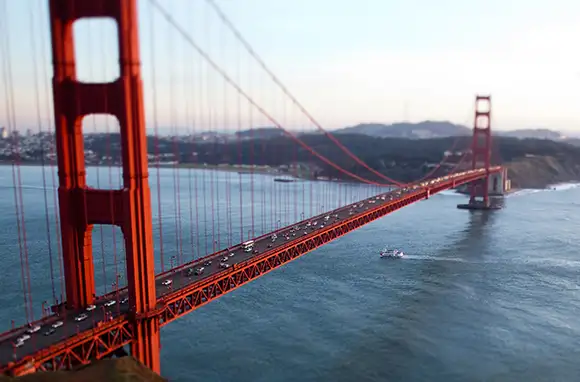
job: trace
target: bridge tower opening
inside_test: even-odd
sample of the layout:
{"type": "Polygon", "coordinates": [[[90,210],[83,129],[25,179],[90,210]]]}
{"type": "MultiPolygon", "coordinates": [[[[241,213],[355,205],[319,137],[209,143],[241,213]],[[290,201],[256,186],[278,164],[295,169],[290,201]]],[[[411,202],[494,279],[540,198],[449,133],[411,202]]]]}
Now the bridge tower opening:
{"type": "Polygon", "coordinates": [[[470,198],[468,204],[460,204],[457,208],[478,210],[495,209],[498,207],[492,204],[490,198],[490,186],[494,194],[500,187],[502,194],[505,187],[503,179],[499,179],[495,174],[490,174],[492,149],[491,134],[491,96],[477,95],[475,101],[475,109],[473,133],[471,147],[472,169],[479,169],[484,168],[486,172],[486,176],[480,180],[469,183],[469,190],[470,198]]]}
{"type": "Polygon", "coordinates": [[[138,35],[137,0],[49,0],[53,67],[53,86],[56,144],[58,153],[59,203],[65,275],[66,303],[68,309],[79,309],[91,304],[95,298],[95,287],[92,248],[92,229],[94,224],[117,225],[122,229],[125,244],[130,313],[129,318],[133,324],[132,355],[155,372],[160,372],[159,349],[160,345],[159,320],[152,312],[156,306],[156,298],[150,191],[148,181],[147,151],[138,35]],[[74,48],[73,23],[80,18],[107,17],[117,22],[120,74],[116,80],[106,83],[84,83],[77,79],[74,48]],[[118,119],[121,139],[123,178],[122,188],[117,190],[90,189],[86,183],[82,118],[90,114],[110,114],[118,119]]]}

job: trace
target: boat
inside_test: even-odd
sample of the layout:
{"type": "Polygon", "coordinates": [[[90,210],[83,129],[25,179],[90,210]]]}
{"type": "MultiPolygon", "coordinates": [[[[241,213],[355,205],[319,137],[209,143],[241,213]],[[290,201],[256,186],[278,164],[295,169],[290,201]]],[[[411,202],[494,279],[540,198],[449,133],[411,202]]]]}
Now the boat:
{"type": "Polygon", "coordinates": [[[404,257],[404,253],[403,252],[396,249],[391,250],[387,249],[385,249],[380,252],[380,257],[383,258],[400,258],[404,257]]]}
{"type": "Polygon", "coordinates": [[[279,182],[288,183],[296,181],[294,179],[284,178],[274,178],[275,183],[276,182],[279,182]]]}

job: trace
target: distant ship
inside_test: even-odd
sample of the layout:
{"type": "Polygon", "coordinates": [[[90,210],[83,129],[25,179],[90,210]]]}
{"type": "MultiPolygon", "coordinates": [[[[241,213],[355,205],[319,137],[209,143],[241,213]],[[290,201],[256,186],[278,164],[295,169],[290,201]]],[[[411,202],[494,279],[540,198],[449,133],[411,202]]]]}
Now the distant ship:
{"type": "Polygon", "coordinates": [[[295,180],[294,179],[284,178],[274,178],[274,181],[277,182],[281,182],[286,183],[295,182],[295,180]]]}
{"type": "Polygon", "coordinates": [[[404,257],[404,253],[403,252],[396,249],[391,250],[385,249],[380,252],[380,257],[383,258],[400,258],[404,257]]]}

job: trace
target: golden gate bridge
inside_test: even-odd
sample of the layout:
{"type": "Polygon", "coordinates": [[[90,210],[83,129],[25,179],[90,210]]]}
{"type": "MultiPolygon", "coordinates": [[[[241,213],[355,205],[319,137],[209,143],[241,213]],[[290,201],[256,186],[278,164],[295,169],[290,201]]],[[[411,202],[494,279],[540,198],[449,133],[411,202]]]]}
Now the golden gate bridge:
{"type": "MultiPolygon", "coordinates": [[[[307,253],[399,209],[446,190],[469,184],[470,201],[459,208],[492,209],[490,193],[503,193],[507,172],[492,161],[491,118],[491,96],[476,96],[473,137],[456,164],[447,156],[415,182],[396,181],[365,163],[311,115],[275,75],[216,4],[207,0],[217,17],[284,98],[284,104],[276,108],[264,103],[270,96],[256,97],[251,81],[244,81],[239,72],[232,76],[159,1],[150,0],[151,10],[173,34],[164,43],[171,47],[179,39],[200,64],[194,70],[183,63],[186,57],[175,52],[168,60],[185,66],[182,79],[175,70],[162,70],[168,77],[168,94],[159,90],[165,82],[151,85],[154,133],[152,141],[146,135],[144,84],[142,78],[137,0],[48,0],[52,65],[52,94],[43,95],[39,82],[49,74],[32,73],[39,133],[48,132],[55,152],[41,155],[42,176],[48,251],[32,254],[26,236],[26,213],[20,167],[25,162],[19,142],[13,79],[6,11],[2,12],[1,64],[7,123],[10,133],[15,216],[25,319],[0,335],[0,372],[19,375],[40,370],[59,370],[128,352],[153,370],[160,372],[160,331],[161,327],[307,253]],[[364,189],[338,182],[338,193],[334,193],[321,182],[304,182],[292,188],[274,183],[257,193],[257,164],[264,163],[263,152],[255,147],[254,126],[264,122],[279,129],[293,144],[295,162],[315,162],[334,177],[372,186],[364,189]],[[74,21],[106,17],[115,21],[119,61],[117,78],[108,82],[90,82],[79,80],[74,21]],[[85,116],[110,115],[118,122],[118,142],[107,126],[108,137],[106,160],[96,171],[108,171],[109,189],[88,184],[85,116]],[[249,181],[195,161],[201,148],[212,151],[218,144],[198,144],[206,138],[196,135],[195,125],[214,128],[234,124],[239,132],[226,155],[230,165],[245,168],[249,181]],[[308,143],[304,136],[289,129],[289,104],[295,111],[294,117],[318,131],[341,152],[340,164],[308,143]],[[48,259],[52,297],[41,291],[42,311],[38,318],[38,297],[33,298],[30,257],[48,259]],[[172,129],[169,148],[160,135],[157,108],[168,96],[172,129]],[[202,180],[205,191],[200,192],[196,169],[180,168],[183,150],[197,151],[188,155],[197,167],[205,168],[202,180]],[[173,211],[164,208],[160,186],[163,177],[173,184],[173,211]],[[92,241],[100,233],[93,228],[100,227],[102,266],[102,278],[96,266],[98,250],[92,241]],[[325,203],[318,208],[312,200],[313,187],[322,187],[325,203]],[[152,168],[157,181],[157,211],[153,208],[150,178],[152,168]],[[109,249],[104,246],[103,226],[114,226],[109,249]],[[114,276],[105,263],[106,250],[114,252],[114,276]],[[174,235],[167,236],[168,227],[163,215],[174,217],[174,235]],[[175,126],[185,123],[188,140],[181,139],[175,126]],[[250,140],[244,141],[241,133],[245,122],[250,128],[250,140]],[[175,105],[184,105],[186,116],[180,121],[175,105]],[[113,168],[119,168],[120,184],[114,188],[113,168]],[[180,171],[189,173],[188,185],[181,184],[180,171]],[[221,91],[221,98],[210,95],[211,89],[221,91]],[[111,286],[96,279],[114,280],[111,286]],[[221,82],[206,80],[212,74],[221,82]],[[53,117],[40,115],[51,109],[53,117]],[[200,210],[210,215],[200,220],[200,210]],[[116,245],[122,236],[122,249],[116,245]]],[[[38,41],[31,39],[33,65],[41,68],[42,49],[37,53],[38,41]]],[[[159,52],[151,45],[150,71],[155,75],[161,72],[155,65],[159,52]]],[[[304,177],[298,166],[289,166],[286,175],[296,178],[304,177]]],[[[90,58],[91,66],[104,58],[100,52],[90,58]]],[[[153,36],[155,22],[148,26],[153,36]]],[[[458,137],[450,150],[457,149],[458,137]]],[[[36,24],[31,10],[32,29],[36,24]]]]}

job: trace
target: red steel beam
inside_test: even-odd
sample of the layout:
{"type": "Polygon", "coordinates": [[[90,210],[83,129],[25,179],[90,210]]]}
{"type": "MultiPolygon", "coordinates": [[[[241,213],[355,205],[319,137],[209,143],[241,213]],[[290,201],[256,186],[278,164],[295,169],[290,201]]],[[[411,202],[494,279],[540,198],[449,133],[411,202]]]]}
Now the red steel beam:
{"type": "Polygon", "coordinates": [[[73,366],[81,364],[88,364],[93,361],[104,358],[120,348],[134,341],[133,326],[124,315],[112,321],[104,323],[96,328],[82,332],[67,340],[51,346],[21,360],[0,367],[0,374],[8,373],[15,376],[25,374],[31,371],[54,371],[62,369],[69,369],[73,366]]]}
{"type": "MultiPolygon", "coordinates": [[[[201,263],[208,259],[213,258],[220,254],[226,254],[229,250],[239,248],[240,244],[237,245],[217,251],[217,252],[209,254],[203,257],[195,259],[191,261],[167,270],[156,275],[157,279],[165,275],[171,274],[190,267],[194,264],[201,263]]],[[[99,300],[105,300],[114,299],[118,292],[114,291],[97,298],[99,300]]],[[[278,229],[255,238],[253,240],[258,240],[264,237],[270,236],[275,233],[285,230],[288,227],[282,227],[278,229]]],[[[501,167],[497,166],[490,169],[490,174],[493,173],[500,172],[501,167]]],[[[300,225],[315,218],[314,217],[310,217],[302,221],[294,223],[292,224],[300,225]]],[[[53,311],[57,311],[59,306],[51,307],[53,311]]],[[[323,215],[331,214],[331,211],[326,211],[323,215]]],[[[126,287],[118,290],[121,292],[127,289],[126,287]]],[[[457,186],[453,185],[447,188],[454,188],[457,186]]],[[[482,175],[481,177],[477,179],[483,179],[482,175]]],[[[359,202],[353,203],[358,204],[359,202]]],[[[457,183],[457,178],[455,180],[457,183]]],[[[428,181],[424,181],[423,183],[428,181]]]]}
{"type": "MultiPolygon", "coordinates": [[[[423,187],[401,199],[377,206],[364,212],[328,226],[323,230],[312,233],[299,239],[245,261],[208,279],[192,284],[164,296],[157,301],[157,309],[145,318],[155,318],[162,326],[283,265],[315,249],[367,224],[406,206],[430,197],[430,195],[484,178],[488,174],[484,171],[469,174],[439,182],[427,187],[423,187]]],[[[24,372],[31,366],[39,370],[55,370],[69,367],[73,364],[88,364],[94,359],[99,359],[134,341],[134,329],[127,316],[123,315],[96,328],[80,333],[76,336],[12,363],[0,367],[0,373],[10,373],[14,375],[24,372]]],[[[502,167],[491,167],[489,173],[502,172],[502,167]]]]}
{"type": "MultiPolygon", "coordinates": [[[[92,228],[95,223],[120,226],[123,234],[126,258],[129,305],[136,316],[156,309],[156,300],[151,203],[148,175],[147,149],[138,32],[137,0],[49,0],[54,74],[53,84],[59,181],[59,196],[67,307],[79,309],[93,303],[95,296],[94,270],[92,250],[92,228]],[[110,17],[116,22],[119,54],[119,77],[110,83],[84,83],[77,80],[74,44],[73,23],[79,18],[110,17]],[[83,143],[82,118],[90,114],[105,114],[114,116],[119,121],[123,175],[123,187],[119,190],[94,190],[87,187],[83,143]]],[[[132,344],[132,355],[155,372],[160,372],[159,348],[160,337],[157,319],[133,320],[135,335],[132,344]]]]}
{"type": "Polygon", "coordinates": [[[489,207],[489,170],[491,166],[491,96],[476,96],[475,105],[475,111],[473,133],[471,148],[472,154],[472,169],[476,169],[482,163],[484,167],[488,172],[488,176],[484,177],[481,182],[474,183],[470,184],[470,204],[475,204],[480,196],[484,205],[489,207]]]}
{"type": "MultiPolygon", "coordinates": [[[[438,183],[429,188],[421,188],[403,198],[379,206],[310,234],[299,239],[233,266],[232,269],[226,270],[210,278],[190,285],[160,298],[159,304],[165,306],[160,318],[160,325],[163,326],[188,313],[291,261],[352,231],[408,205],[427,198],[431,195],[487,176],[486,172],[472,174],[438,183]]],[[[493,173],[502,169],[494,168],[489,171],[493,173]]]]}

